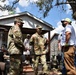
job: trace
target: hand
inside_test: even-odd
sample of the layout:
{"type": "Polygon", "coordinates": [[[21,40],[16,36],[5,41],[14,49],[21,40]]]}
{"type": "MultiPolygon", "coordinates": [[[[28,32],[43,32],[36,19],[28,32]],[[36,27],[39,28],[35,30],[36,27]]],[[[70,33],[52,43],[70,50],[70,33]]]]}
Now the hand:
{"type": "Polygon", "coordinates": [[[43,54],[47,54],[48,52],[48,50],[46,50],[41,53],[43,54]]]}
{"type": "Polygon", "coordinates": [[[9,59],[11,57],[8,55],[3,54],[5,55],[4,56],[3,55],[4,59],[9,59]]]}

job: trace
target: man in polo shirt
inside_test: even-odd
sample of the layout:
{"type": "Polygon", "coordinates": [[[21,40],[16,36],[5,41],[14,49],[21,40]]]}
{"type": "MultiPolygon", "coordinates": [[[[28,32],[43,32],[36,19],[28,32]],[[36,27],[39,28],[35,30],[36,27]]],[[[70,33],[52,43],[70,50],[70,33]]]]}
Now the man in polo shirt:
{"type": "Polygon", "coordinates": [[[74,57],[75,53],[74,55],[75,49],[75,31],[72,25],[71,24],[71,20],[68,18],[67,18],[63,20],[65,26],[62,38],[61,39],[62,43],[61,44],[64,55],[64,62],[66,70],[67,75],[76,75],[75,67],[74,62],[74,57]]]}

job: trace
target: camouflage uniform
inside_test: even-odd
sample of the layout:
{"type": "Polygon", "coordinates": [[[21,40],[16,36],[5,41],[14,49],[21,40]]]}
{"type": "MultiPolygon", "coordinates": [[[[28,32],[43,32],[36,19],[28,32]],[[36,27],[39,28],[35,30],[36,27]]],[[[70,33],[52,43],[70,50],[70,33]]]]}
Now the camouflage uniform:
{"type": "Polygon", "coordinates": [[[19,75],[20,73],[20,69],[21,71],[20,67],[21,63],[21,58],[20,60],[22,52],[24,48],[24,46],[22,41],[22,37],[21,28],[20,30],[19,26],[15,25],[14,26],[10,28],[8,35],[8,51],[10,54],[10,64],[9,75],[19,75]]]}
{"type": "Polygon", "coordinates": [[[48,67],[46,63],[46,54],[47,50],[45,50],[45,47],[46,39],[41,36],[37,33],[35,33],[35,35],[34,33],[30,39],[30,43],[33,44],[34,48],[34,55],[35,53],[34,58],[33,63],[34,61],[34,66],[35,70],[38,70],[38,66],[39,60],[40,59],[43,66],[43,72],[46,72],[48,69],[48,67]]]}

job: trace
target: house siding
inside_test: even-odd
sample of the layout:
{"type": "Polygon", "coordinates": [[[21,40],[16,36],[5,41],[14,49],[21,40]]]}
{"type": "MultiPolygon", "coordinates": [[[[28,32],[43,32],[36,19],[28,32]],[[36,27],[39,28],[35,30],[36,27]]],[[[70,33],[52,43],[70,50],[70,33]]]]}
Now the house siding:
{"type": "Polygon", "coordinates": [[[51,43],[50,46],[51,44],[50,48],[51,46],[50,53],[50,61],[53,55],[57,55],[58,53],[58,35],[57,35],[55,36],[54,36],[50,43],[51,43]]]}

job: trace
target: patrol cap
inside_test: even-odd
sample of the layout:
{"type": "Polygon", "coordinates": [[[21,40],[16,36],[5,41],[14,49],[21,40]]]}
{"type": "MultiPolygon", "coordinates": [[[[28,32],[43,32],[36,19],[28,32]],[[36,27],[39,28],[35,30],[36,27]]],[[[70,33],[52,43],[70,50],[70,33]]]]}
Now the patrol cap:
{"type": "Polygon", "coordinates": [[[60,21],[63,22],[68,21],[66,22],[71,23],[71,20],[68,18],[66,18],[63,20],[60,21]]]}
{"type": "Polygon", "coordinates": [[[23,23],[24,24],[23,20],[21,18],[17,17],[17,19],[16,17],[14,21],[23,23]]]}
{"type": "Polygon", "coordinates": [[[38,25],[37,24],[36,28],[42,29],[42,26],[38,25]]]}

